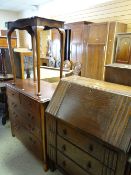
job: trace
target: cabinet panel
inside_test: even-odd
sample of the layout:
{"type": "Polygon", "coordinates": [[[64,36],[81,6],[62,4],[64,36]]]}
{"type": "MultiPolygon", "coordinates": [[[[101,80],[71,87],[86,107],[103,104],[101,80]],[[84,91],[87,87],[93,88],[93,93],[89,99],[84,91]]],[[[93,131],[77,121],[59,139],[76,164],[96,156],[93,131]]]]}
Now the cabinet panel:
{"type": "Polygon", "coordinates": [[[87,57],[86,71],[85,74],[86,77],[100,80],[103,80],[104,77],[103,76],[105,61],[106,57],[105,59],[105,45],[97,44],[89,44],[87,43],[88,50],[87,57]]]}
{"type": "Polygon", "coordinates": [[[100,23],[98,24],[92,24],[88,26],[89,28],[89,33],[88,42],[91,43],[105,43],[107,40],[108,27],[108,23],[100,23]]]}
{"type": "Polygon", "coordinates": [[[122,63],[129,64],[131,55],[131,36],[125,35],[121,36],[118,36],[117,41],[116,52],[115,59],[117,63],[122,63]]]}

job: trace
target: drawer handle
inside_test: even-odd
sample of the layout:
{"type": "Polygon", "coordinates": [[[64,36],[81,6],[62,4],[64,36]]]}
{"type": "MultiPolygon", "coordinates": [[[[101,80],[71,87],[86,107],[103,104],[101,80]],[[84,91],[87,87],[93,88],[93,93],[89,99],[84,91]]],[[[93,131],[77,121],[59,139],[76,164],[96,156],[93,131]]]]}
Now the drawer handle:
{"type": "Polygon", "coordinates": [[[90,160],[87,164],[87,168],[89,169],[93,166],[91,166],[91,163],[90,160]]]}
{"type": "Polygon", "coordinates": [[[63,134],[66,135],[67,135],[67,130],[65,129],[63,129],[63,134]]]}
{"type": "Polygon", "coordinates": [[[62,147],[62,151],[66,151],[66,145],[63,145],[62,147]]]}
{"type": "Polygon", "coordinates": [[[66,165],[66,161],[63,161],[62,164],[65,168],[66,165]]]}
{"type": "Polygon", "coordinates": [[[92,153],[93,149],[93,145],[89,145],[89,149],[92,153]]]}

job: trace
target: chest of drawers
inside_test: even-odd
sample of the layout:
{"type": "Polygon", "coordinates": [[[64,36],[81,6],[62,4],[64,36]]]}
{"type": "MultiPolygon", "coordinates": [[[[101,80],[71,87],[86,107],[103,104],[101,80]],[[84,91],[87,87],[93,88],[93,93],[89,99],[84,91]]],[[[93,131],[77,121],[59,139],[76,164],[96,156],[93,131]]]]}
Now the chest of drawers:
{"type": "Polygon", "coordinates": [[[130,112],[131,92],[131,88],[123,86],[117,85],[112,86],[112,84],[105,82],[77,77],[77,81],[71,78],[63,79],[58,86],[57,90],[46,110],[46,120],[47,142],[47,155],[50,168],[53,170],[57,168],[66,174],[70,175],[74,174],[81,175],[129,175],[130,167],[128,163],[128,159],[131,153],[130,143],[131,135],[131,125],[130,112]]]}
{"type": "Polygon", "coordinates": [[[45,83],[43,88],[45,91],[45,88],[51,91],[48,92],[50,93],[45,93],[46,95],[45,101],[43,98],[43,101],[33,94],[35,94],[34,91],[37,92],[34,87],[31,88],[32,84],[33,83],[29,81],[31,80],[24,80],[24,84],[22,86],[21,84],[22,80],[17,80],[17,84],[15,86],[10,84],[7,84],[7,88],[8,106],[9,115],[11,123],[11,125],[12,135],[17,137],[38,159],[42,161],[44,165],[44,169],[47,170],[46,148],[45,129],[45,117],[44,113],[47,106],[49,102],[49,100],[54,91],[55,87],[49,86],[45,83]],[[29,89],[25,88],[27,83],[29,89]]]}

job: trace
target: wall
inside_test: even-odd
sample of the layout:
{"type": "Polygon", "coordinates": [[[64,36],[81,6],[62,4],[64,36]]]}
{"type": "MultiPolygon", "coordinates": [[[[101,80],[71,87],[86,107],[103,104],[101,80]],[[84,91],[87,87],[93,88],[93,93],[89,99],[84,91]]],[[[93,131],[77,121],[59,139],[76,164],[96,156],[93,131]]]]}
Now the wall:
{"type": "Polygon", "coordinates": [[[13,21],[19,18],[19,13],[18,12],[8,11],[0,10],[0,29],[6,29],[5,24],[5,22],[9,21],[13,21]]]}

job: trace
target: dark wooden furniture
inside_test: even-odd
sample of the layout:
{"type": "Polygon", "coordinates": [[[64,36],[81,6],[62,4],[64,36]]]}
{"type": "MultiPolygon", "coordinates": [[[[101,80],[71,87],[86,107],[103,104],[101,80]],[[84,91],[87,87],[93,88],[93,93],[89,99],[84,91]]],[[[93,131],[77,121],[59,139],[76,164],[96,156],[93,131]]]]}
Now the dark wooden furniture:
{"type": "Polygon", "coordinates": [[[115,62],[120,63],[127,64],[131,64],[131,33],[121,33],[117,35],[116,39],[116,43],[115,58],[115,62]]]}
{"type": "MultiPolygon", "coordinates": [[[[84,59],[85,61],[86,59],[86,54],[87,50],[86,49],[86,45],[88,34],[88,28],[87,26],[92,23],[91,22],[83,21],[79,22],[69,23],[65,24],[65,29],[69,29],[71,30],[70,47],[70,58],[71,62],[75,63],[76,62],[78,61],[79,62],[82,64],[84,59]]],[[[83,63],[82,67],[82,71],[84,71],[85,67],[83,66],[85,66],[83,63]]]]}
{"type": "Polygon", "coordinates": [[[49,163],[51,169],[57,168],[61,170],[65,174],[71,175],[75,174],[80,175],[130,175],[131,170],[131,166],[128,162],[129,157],[131,157],[131,117],[130,113],[131,109],[131,87],[114,84],[82,77],[69,77],[61,80],[54,95],[47,108],[46,113],[46,120],[47,142],[47,155],[49,163]]]}
{"type": "Polygon", "coordinates": [[[15,29],[24,30],[26,30],[31,36],[32,40],[33,58],[33,64],[34,80],[36,80],[36,75],[35,71],[36,67],[36,61],[37,63],[37,69],[38,89],[38,93],[39,97],[41,95],[40,88],[40,32],[44,30],[46,30],[53,29],[53,28],[57,29],[60,35],[60,57],[61,61],[60,72],[60,77],[62,77],[63,62],[64,54],[64,49],[63,51],[64,45],[64,30],[62,30],[63,26],[64,26],[64,22],[54,20],[38,17],[31,17],[33,18],[29,18],[19,19],[15,21],[7,23],[8,30],[7,39],[8,37],[9,50],[12,67],[12,71],[14,76],[14,83],[15,85],[16,75],[16,69],[14,63],[13,50],[12,52],[11,36],[12,34],[15,29]]]}
{"type": "Polygon", "coordinates": [[[128,25],[116,22],[105,22],[103,23],[97,23],[89,24],[87,28],[88,32],[87,40],[85,40],[86,55],[82,62],[84,66],[84,68],[81,75],[85,77],[97,79],[102,80],[104,80],[104,76],[105,72],[104,66],[107,64],[111,64],[113,61],[114,55],[113,57],[114,52],[115,40],[115,35],[120,32],[126,32],[127,26],[128,25]]]}
{"type": "Polygon", "coordinates": [[[105,81],[115,83],[124,85],[131,86],[131,65],[127,64],[115,63],[111,64],[104,66],[106,67],[105,70],[105,81]]]}
{"type": "Polygon", "coordinates": [[[45,110],[53,94],[57,84],[49,83],[42,81],[41,83],[42,95],[40,99],[37,95],[37,89],[36,84],[33,80],[25,79],[27,80],[16,79],[16,85],[14,86],[13,87],[12,82],[8,83],[7,84],[7,90],[8,104],[9,116],[11,123],[11,125],[12,135],[17,137],[37,158],[43,162],[45,172],[47,169],[46,146],[45,131],[45,125],[46,127],[45,118],[45,110]]]}

